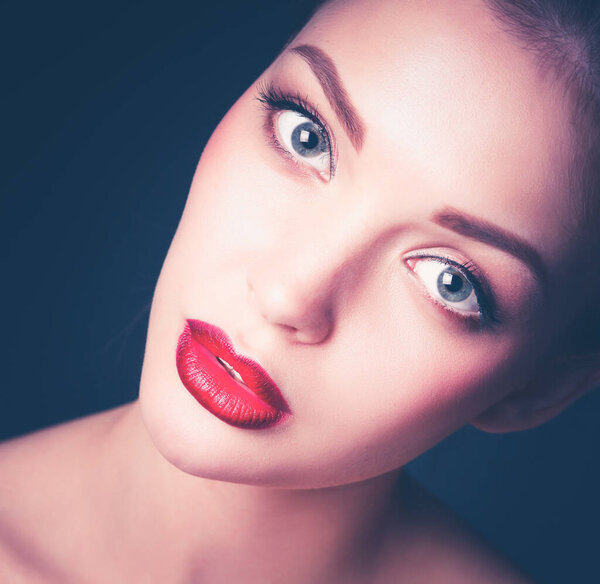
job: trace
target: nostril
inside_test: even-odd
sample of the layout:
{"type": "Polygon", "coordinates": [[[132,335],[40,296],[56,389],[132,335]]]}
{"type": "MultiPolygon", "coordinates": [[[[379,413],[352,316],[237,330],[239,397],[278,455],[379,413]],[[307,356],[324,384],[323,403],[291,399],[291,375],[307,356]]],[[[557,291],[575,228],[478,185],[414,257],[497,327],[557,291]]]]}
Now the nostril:
{"type": "Polygon", "coordinates": [[[327,298],[316,294],[310,295],[308,290],[300,289],[301,284],[291,281],[284,283],[263,278],[256,279],[256,273],[254,279],[248,278],[248,297],[250,306],[267,322],[280,328],[289,338],[302,343],[318,343],[328,337],[332,326],[331,311],[326,307],[327,298]]]}
{"type": "Polygon", "coordinates": [[[312,344],[317,344],[325,341],[330,335],[333,329],[331,320],[327,322],[323,321],[317,325],[313,325],[312,327],[305,327],[296,330],[295,337],[296,340],[301,343],[312,344]]]}

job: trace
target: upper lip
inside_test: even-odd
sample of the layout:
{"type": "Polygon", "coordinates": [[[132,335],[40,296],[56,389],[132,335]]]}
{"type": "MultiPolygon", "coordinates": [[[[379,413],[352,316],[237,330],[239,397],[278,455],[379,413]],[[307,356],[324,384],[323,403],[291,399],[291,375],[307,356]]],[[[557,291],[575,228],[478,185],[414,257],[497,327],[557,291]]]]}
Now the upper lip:
{"type": "Polygon", "coordinates": [[[195,340],[217,357],[229,364],[241,377],[244,384],[266,403],[284,412],[289,412],[289,407],[283,397],[279,388],[262,366],[251,358],[236,352],[231,340],[225,331],[216,326],[204,321],[193,319],[187,319],[190,331],[195,340]]]}

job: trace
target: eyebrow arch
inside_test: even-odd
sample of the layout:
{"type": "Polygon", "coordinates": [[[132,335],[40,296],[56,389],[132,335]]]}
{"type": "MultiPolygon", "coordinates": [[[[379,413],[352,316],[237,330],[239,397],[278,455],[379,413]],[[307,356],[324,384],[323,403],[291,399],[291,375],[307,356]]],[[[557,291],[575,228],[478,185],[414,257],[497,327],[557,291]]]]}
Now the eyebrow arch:
{"type": "Polygon", "coordinates": [[[430,220],[439,225],[469,238],[475,239],[509,253],[526,264],[532,271],[537,280],[542,284],[547,278],[547,270],[539,253],[529,244],[517,236],[493,224],[481,219],[476,218],[451,207],[446,207],[434,212],[430,220]]]}
{"type": "Polygon", "coordinates": [[[288,50],[299,55],[306,61],[319,82],[326,97],[345,130],[355,150],[360,153],[365,135],[365,126],[364,122],[353,105],[343,84],[333,60],[321,49],[313,45],[303,44],[288,50]]]}

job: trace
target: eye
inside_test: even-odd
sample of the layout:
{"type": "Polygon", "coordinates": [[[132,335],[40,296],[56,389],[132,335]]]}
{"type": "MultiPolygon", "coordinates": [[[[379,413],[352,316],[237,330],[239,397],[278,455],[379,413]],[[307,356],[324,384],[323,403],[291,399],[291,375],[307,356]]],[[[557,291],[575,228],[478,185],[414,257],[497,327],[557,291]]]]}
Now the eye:
{"type": "Polygon", "coordinates": [[[277,113],[275,124],[279,140],[282,146],[289,154],[314,168],[323,179],[328,180],[331,166],[329,141],[323,128],[310,119],[298,112],[290,110],[285,110],[277,113]]]}
{"type": "Polygon", "coordinates": [[[486,313],[484,301],[479,299],[477,291],[480,287],[475,277],[470,272],[468,268],[445,258],[429,257],[411,257],[406,262],[423,285],[431,298],[448,309],[467,317],[474,317],[479,318],[486,313]]]}
{"type": "Polygon", "coordinates": [[[257,98],[266,112],[264,123],[268,143],[283,156],[304,170],[311,170],[326,182],[330,181],[335,171],[335,145],[334,136],[323,118],[307,96],[303,96],[298,92],[288,92],[277,87],[272,83],[259,83],[257,90],[257,98]]]}

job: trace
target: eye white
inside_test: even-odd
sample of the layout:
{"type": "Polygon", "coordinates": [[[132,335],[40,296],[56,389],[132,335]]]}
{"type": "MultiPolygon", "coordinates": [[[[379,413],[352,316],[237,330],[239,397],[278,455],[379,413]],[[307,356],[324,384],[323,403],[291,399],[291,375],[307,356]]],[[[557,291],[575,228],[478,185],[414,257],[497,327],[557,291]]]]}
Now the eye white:
{"type": "Polygon", "coordinates": [[[454,266],[434,258],[412,258],[415,262],[412,268],[432,298],[458,312],[475,315],[481,312],[474,287],[463,272],[454,266]]]}
{"type": "Polygon", "coordinates": [[[321,127],[310,119],[296,111],[286,110],[279,113],[276,122],[278,136],[283,147],[293,156],[314,168],[323,176],[327,177],[330,171],[329,146],[321,127]]]}

